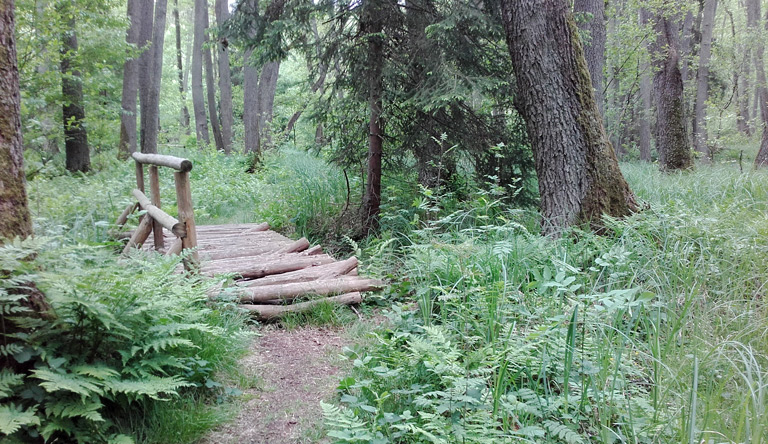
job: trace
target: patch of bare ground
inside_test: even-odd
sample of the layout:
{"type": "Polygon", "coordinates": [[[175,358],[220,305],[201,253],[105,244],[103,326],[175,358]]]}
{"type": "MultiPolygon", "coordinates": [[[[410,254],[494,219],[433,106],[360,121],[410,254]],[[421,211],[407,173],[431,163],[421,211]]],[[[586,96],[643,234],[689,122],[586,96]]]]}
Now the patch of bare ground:
{"type": "Polygon", "coordinates": [[[227,444],[232,443],[271,444],[324,443],[321,432],[323,419],[320,401],[328,401],[332,399],[342,373],[343,362],[339,357],[343,347],[348,344],[343,329],[308,327],[286,330],[275,327],[267,327],[261,331],[261,336],[256,339],[251,353],[241,361],[245,373],[255,376],[259,382],[256,387],[245,391],[240,413],[234,421],[217,429],[200,442],[206,444],[227,444]]]}

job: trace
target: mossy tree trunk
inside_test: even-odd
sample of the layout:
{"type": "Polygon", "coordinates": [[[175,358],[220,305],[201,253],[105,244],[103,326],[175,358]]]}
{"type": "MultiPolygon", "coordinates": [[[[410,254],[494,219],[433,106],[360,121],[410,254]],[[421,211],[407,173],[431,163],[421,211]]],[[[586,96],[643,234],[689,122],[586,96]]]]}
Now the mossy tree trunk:
{"type": "Polygon", "coordinates": [[[556,235],[567,226],[583,222],[598,230],[601,226],[601,215],[606,214],[618,217],[629,215],[636,207],[635,197],[621,174],[615,152],[607,137],[595,99],[589,73],[573,17],[565,0],[503,0],[502,15],[516,79],[518,107],[526,122],[533,150],[540,191],[544,233],[556,235]]]}
{"type": "Polygon", "coordinates": [[[583,14],[583,20],[579,24],[580,31],[589,36],[588,41],[582,40],[585,57],[588,66],[597,104],[601,114],[603,116],[605,99],[604,94],[604,77],[605,55],[606,35],[605,0],[574,0],[574,12],[583,14]]]}
{"type": "Polygon", "coordinates": [[[653,22],[657,37],[651,51],[657,71],[654,77],[653,86],[655,94],[656,114],[656,146],[659,158],[660,168],[664,171],[689,169],[693,167],[693,156],[686,127],[685,108],[683,93],[683,78],[680,68],[680,45],[678,35],[678,27],[660,8],[654,12],[653,22]]]}
{"type": "Polygon", "coordinates": [[[27,237],[33,233],[25,188],[25,181],[20,113],[19,76],[14,31],[15,25],[13,0],[2,0],[0,4],[0,243],[2,238],[27,237]]]}

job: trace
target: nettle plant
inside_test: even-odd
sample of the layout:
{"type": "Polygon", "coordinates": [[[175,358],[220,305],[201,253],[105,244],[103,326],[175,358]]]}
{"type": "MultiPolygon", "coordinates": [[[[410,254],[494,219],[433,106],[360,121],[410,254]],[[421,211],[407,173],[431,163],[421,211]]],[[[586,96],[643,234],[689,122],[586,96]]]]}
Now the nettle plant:
{"type": "Polygon", "coordinates": [[[39,239],[9,242],[0,248],[0,304],[2,341],[0,347],[0,435],[13,442],[48,441],[130,443],[132,437],[119,433],[121,417],[132,410],[140,411],[151,403],[167,400],[185,390],[204,390],[221,386],[213,380],[214,366],[207,364],[211,356],[231,354],[226,344],[237,344],[243,334],[237,323],[215,322],[223,317],[240,317],[235,311],[227,314],[227,308],[207,305],[206,291],[213,283],[200,279],[189,279],[174,272],[179,260],[145,261],[138,257],[119,263],[105,248],[82,246],[50,248],[51,240],[39,239]]]}

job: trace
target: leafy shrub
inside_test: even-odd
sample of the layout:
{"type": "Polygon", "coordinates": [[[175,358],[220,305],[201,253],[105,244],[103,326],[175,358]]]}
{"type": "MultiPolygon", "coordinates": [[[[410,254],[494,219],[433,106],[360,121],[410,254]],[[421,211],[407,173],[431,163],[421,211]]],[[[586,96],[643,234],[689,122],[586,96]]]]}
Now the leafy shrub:
{"type": "Polygon", "coordinates": [[[80,245],[50,248],[50,239],[9,242],[0,248],[0,310],[3,314],[0,381],[0,433],[21,442],[33,440],[126,443],[134,440],[121,431],[131,414],[141,418],[141,412],[188,392],[215,393],[222,386],[214,380],[216,371],[232,367],[243,348],[247,335],[242,328],[245,317],[226,305],[209,305],[206,293],[214,284],[210,280],[188,277],[174,273],[180,259],[146,260],[140,256],[119,263],[106,248],[80,245]],[[50,309],[42,314],[29,307],[33,294],[44,294],[50,309]]]}

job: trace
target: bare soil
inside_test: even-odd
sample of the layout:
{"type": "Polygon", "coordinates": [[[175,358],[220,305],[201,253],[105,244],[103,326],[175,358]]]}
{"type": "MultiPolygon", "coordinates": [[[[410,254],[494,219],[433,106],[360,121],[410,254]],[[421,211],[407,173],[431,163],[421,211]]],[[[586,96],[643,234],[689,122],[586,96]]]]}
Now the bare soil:
{"type": "Polygon", "coordinates": [[[348,344],[342,329],[304,327],[292,330],[286,330],[275,327],[267,327],[255,341],[252,352],[242,360],[243,371],[258,378],[257,387],[245,391],[244,403],[236,420],[217,429],[200,442],[205,444],[254,443],[275,444],[322,443],[322,411],[319,402],[332,400],[341,375],[343,362],[339,357],[343,347],[348,344]]]}

